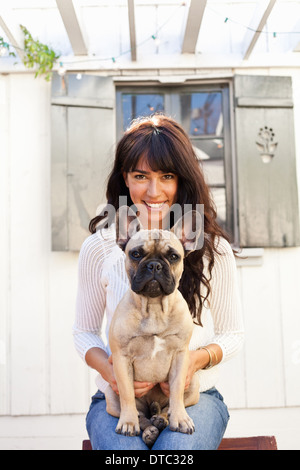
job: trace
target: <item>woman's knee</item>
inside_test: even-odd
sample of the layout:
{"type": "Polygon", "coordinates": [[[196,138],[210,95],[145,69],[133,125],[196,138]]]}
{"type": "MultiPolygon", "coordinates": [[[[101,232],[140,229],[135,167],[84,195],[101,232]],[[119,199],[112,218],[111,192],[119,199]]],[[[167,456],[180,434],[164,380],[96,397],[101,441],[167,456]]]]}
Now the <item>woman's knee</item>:
{"type": "Polygon", "coordinates": [[[141,436],[132,437],[130,436],[124,436],[116,433],[115,430],[119,419],[108,414],[106,410],[106,402],[103,396],[97,394],[92,398],[92,402],[86,418],[86,427],[92,446],[93,450],[147,450],[148,448],[144,443],[141,436]]]}

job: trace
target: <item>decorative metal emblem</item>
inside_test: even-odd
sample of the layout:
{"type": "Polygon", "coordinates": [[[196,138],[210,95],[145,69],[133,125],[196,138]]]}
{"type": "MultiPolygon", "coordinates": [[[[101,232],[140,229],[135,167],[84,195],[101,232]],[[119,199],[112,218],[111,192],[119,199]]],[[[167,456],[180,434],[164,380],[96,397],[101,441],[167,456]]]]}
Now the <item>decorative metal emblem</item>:
{"type": "Polygon", "coordinates": [[[262,128],[260,128],[258,135],[259,139],[256,143],[258,149],[263,162],[264,163],[269,163],[272,159],[274,157],[278,142],[274,142],[275,134],[272,128],[269,128],[266,126],[262,128]]]}

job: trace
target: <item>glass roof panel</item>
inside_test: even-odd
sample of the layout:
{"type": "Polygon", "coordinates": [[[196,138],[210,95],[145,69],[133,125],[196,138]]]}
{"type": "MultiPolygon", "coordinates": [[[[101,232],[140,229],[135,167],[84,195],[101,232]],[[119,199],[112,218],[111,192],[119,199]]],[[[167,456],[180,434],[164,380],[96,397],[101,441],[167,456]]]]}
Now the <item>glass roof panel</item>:
{"type": "Polygon", "coordinates": [[[300,2],[291,0],[277,0],[271,14],[268,19],[266,26],[263,30],[263,32],[256,45],[254,53],[265,53],[282,54],[293,50],[300,40],[300,2]]]}
{"type": "MultiPolygon", "coordinates": [[[[242,59],[246,46],[245,39],[248,32],[248,42],[251,20],[258,4],[263,3],[267,6],[269,0],[207,0],[206,6],[196,47],[196,53],[210,58],[221,56],[229,62],[231,56],[237,55],[242,59]]],[[[174,0],[135,0],[135,14],[137,59],[142,60],[154,55],[170,56],[180,56],[184,36],[190,1],[174,0]]],[[[128,13],[128,0],[79,0],[75,3],[79,6],[79,17],[88,49],[88,60],[116,58],[125,63],[131,61],[128,13]]],[[[33,36],[53,48],[63,56],[67,56],[72,61],[74,54],[55,0],[10,0],[7,4],[14,12],[16,24],[23,24],[33,36]]],[[[300,41],[300,0],[277,0],[264,28],[251,54],[251,58],[258,54],[282,54],[291,53],[300,41]]],[[[0,36],[7,40],[4,32],[0,27],[0,36]]]]}
{"type": "Polygon", "coordinates": [[[182,5],[182,2],[173,2],[168,4],[158,5],[154,1],[152,5],[146,4],[137,4],[135,11],[136,19],[136,31],[138,50],[139,54],[169,54],[180,53],[184,28],[184,23],[186,7],[182,5]]]}
{"type": "Polygon", "coordinates": [[[81,7],[82,19],[84,29],[87,40],[90,56],[96,55],[104,58],[117,57],[124,54],[129,61],[131,56],[125,52],[130,51],[128,16],[127,3],[122,5],[118,1],[118,6],[113,3],[109,6],[97,6],[93,5],[81,7]]]}

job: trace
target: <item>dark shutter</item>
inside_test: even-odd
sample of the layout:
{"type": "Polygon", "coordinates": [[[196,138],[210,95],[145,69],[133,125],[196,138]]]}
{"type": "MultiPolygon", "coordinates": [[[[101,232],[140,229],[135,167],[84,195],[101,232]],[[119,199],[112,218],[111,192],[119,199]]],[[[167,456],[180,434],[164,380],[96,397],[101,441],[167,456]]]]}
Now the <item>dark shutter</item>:
{"type": "Polygon", "coordinates": [[[297,186],[293,108],[291,77],[259,76],[251,76],[237,75],[234,79],[237,166],[238,186],[238,206],[240,246],[245,247],[275,247],[296,246],[300,244],[298,195],[297,186]]]}
{"type": "Polygon", "coordinates": [[[106,180],[113,163],[113,146],[115,139],[114,112],[115,92],[112,78],[83,75],[81,79],[77,79],[75,74],[67,74],[64,78],[54,74],[52,85],[52,128],[51,132],[52,150],[52,247],[53,251],[75,251],[79,250],[83,241],[89,235],[88,228],[89,222],[96,214],[97,207],[105,202],[106,180]]]}

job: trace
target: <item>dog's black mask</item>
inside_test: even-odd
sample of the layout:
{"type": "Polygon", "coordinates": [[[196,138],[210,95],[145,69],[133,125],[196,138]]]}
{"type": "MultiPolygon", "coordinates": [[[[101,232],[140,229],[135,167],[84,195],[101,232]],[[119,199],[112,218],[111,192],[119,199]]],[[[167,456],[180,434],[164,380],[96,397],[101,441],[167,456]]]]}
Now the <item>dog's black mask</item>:
{"type": "Polygon", "coordinates": [[[131,280],[131,287],[134,292],[149,297],[157,297],[161,295],[168,295],[175,291],[176,284],[175,279],[172,274],[168,263],[161,258],[153,257],[142,260],[139,265],[135,275],[131,280]]]}

